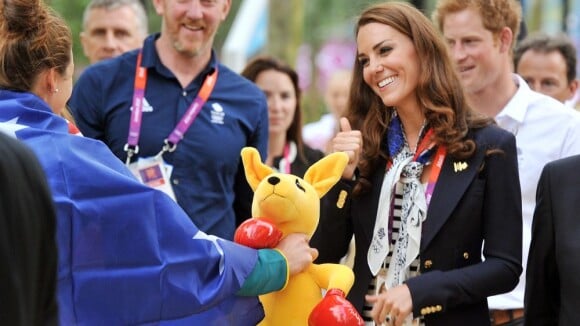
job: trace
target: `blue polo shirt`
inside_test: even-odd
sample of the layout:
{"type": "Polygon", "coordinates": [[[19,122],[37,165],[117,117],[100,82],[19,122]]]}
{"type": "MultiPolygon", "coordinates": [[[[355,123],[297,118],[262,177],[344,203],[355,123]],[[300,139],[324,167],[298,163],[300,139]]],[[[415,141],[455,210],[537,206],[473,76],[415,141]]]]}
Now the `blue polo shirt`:
{"type": "MultiPolygon", "coordinates": [[[[171,181],[177,200],[198,228],[207,233],[232,240],[237,219],[242,220],[251,216],[251,200],[253,193],[246,182],[240,157],[241,148],[251,145],[259,150],[262,157],[266,157],[268,130],[267,104],[263,92],[252,83],[218,62],[214,51],[206,68],[184,89],[175,76],[160,60],[155,48],[155,42],[160,34],[153,34],[144,41],[142,63],[148,73],[139,146],[139,152],[135,157],[148,157],[156,155],[162,148],[164,139],[168,137],[197,95],[206,75],[213,69],[218,68],[218,78],[212,93],[194,122],[178,144],[175,152],[163,154],[165,161],[173,167],[171,181]]],[[[139,49],[112,59],[100,62],[87,68],[76,82],[69,104],[80,130],[85,136],[102,140],[123,163],[127,157],[124,148],[127,141],[134,86],[136,63],[139,49]]]]}

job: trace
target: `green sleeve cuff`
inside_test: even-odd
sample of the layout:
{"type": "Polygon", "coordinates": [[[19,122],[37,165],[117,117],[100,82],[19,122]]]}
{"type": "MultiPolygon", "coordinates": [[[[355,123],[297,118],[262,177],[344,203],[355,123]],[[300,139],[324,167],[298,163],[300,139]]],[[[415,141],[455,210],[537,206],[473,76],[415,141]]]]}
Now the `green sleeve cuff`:
{"type": "Polygon", "coordinates": [[[254,268],[236,295],[243,296],[255,296],[281,290],[286,286],[289,276],[289,271],[286,259],[280,251],[273,249],[262,249],[258,251],[258,259],[254,268]]]}

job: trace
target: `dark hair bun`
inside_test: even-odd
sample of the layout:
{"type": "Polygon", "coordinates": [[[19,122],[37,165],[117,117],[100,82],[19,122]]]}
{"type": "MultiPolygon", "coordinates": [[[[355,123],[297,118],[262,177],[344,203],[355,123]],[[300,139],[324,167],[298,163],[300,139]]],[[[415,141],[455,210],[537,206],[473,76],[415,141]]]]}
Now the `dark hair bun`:
{"type": "Polygon", "coordinates": [[[41,23],[42,24],[46,17],[46,10],[42,1],[43,0],[0,0],[0,23],[2,34],[7,33],[8,35],[13,34],[27,34],[36,31],[41,23]]]}

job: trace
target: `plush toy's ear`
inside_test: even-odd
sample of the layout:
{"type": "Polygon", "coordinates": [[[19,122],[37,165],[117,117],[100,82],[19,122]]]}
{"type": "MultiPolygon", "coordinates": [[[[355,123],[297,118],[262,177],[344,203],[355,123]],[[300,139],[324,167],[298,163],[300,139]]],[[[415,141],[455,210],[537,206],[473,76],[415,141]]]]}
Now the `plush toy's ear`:
{"type": "Polygon", "coordinates": [[[320,198],[326,194],[340,179],[348,162],[348,155],[343,152],[336,152],[326,156],[311,166],[305,173],[304,180],[311,184],[318,194],[320,198]]]}
{"type": "Polygon", "coordinates": [[[254,192],[262,179],[274,172],[270,167],[262,163],[259,152],[255,148],[251,147],[244,147],[241,152],[242,161],[244,166],[245,175],[248,182],[254,192]]]}

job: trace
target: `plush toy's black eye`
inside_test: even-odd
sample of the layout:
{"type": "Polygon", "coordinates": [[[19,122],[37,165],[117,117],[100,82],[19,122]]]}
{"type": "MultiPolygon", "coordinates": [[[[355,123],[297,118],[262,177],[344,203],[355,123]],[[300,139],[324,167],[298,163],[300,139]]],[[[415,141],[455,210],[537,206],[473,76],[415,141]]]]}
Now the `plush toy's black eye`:
{"type": "Polygon", "coordinates": [[[301,186],[300,181],[299,183],[299,179],[296,179],[295,183],[298,188],[304,192],[305,192],[305,188],[301,186]]]}

